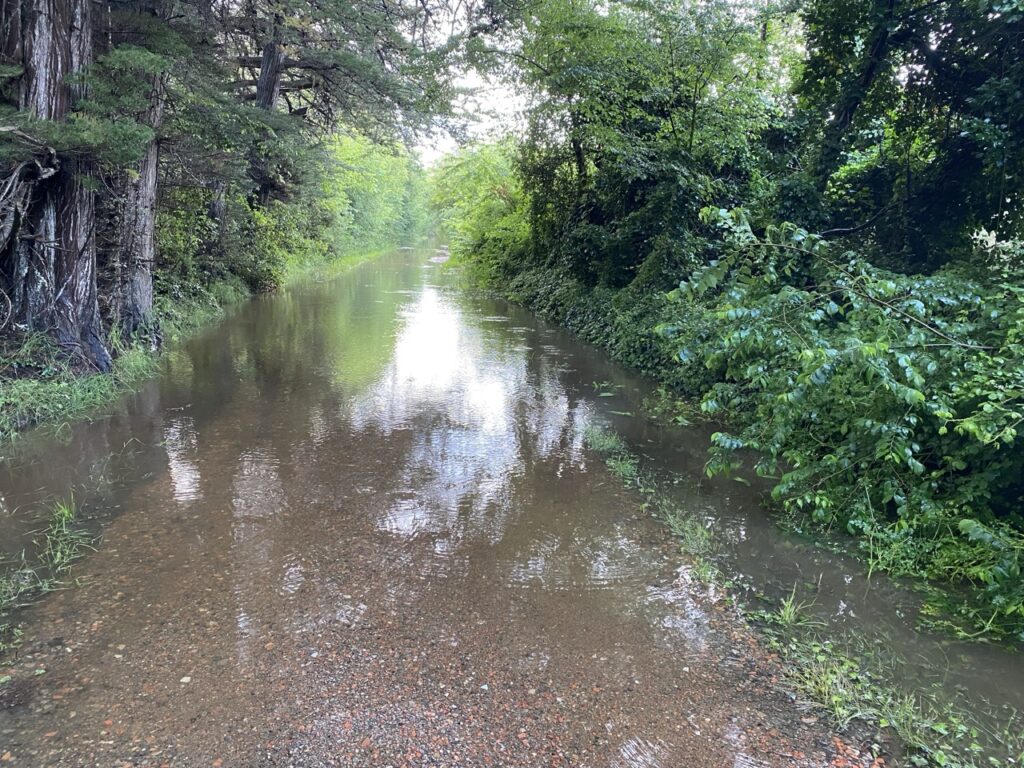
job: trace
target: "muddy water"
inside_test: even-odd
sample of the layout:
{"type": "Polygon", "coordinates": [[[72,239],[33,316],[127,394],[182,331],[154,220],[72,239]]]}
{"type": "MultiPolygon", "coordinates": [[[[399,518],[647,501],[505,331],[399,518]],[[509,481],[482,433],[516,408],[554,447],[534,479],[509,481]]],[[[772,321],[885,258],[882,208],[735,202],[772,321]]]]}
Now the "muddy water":
{"type": "Polygon", "coordinates": [[[718,533],[722,564],[751,590],[788,593],[796,579],[815,583],[815,606],[838,622],[868,623],[935,667],[936,653],[944,654],[945,684],[1010,702],[1024,687],[1014,658],[999,651],[949,645],[909,632],[915,601],[889,582],[866,583],[860,568],[774,532],[758,510],[754,492],[737,485],[693,483],[702,462],[700,433],[657,429],[632,416],[646,390],[638,380],[558,330],[502,303],[460,293],[426,253],[403,253],[368,264],[333,282],[308,284],[244,306],[231,318],[166,356],[164,373],[107,417],[75,426],[59,438],[29,435],[0,466],[0,548],[10,554],[29,544],[50,499],[72,496],[102,541],[74,570],[79,583],[22,613],[24,648],[0,673],[13,678],[0,693],[0,758],[21,765],[456,765],[713,766],[827,765],[835,748],[830,734],[775,686],[777,670],[719,596],[692,582],[675,546],[583,444],[583,429],[593,423],[612,424],[662,472],[681,472],[680,498],[718,533]]]}

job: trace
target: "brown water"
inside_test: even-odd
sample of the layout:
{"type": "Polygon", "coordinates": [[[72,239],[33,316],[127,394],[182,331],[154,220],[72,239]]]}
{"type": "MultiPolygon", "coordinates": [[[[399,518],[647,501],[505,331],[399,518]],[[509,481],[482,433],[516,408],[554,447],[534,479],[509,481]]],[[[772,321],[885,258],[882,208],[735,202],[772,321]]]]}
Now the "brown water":
{"type": "Polygon", "coordinates": [[[996,703],[1024,706],[1020,658],[1001,650],[914,633],[915,595],[887,580],[868,581],[859,565],[779,533],[762,515],[754,491],[733,483],[698,483],[706,436],[697,430],[664,429],[632,415],[647,391],[640,380],[566,334],[505,303],[461,292],[425,253],[402,253],[366,265],[333,282],[305,284],[252,303],[165,357],[165,372],[107,417],[75,426],[62,438],[30,434],[0,466],[0,552],[11,554],[26,546],[51,500],[72,495],[102,542],[73,571],[80,582],[24,612],[24,650],[1,674],[13,677],[0,694],[0,757],[22,765],[464,765],[709,766],[826,765],[834,751],[830,733],[777,689],[777,669],[717,594],[693,583],[677,547],[582,442],[587,424],[611,424],[666,478],[681,473],[675,494],[714,531],[721,565],[749,593],[786,594],[796,581],[812,583],[815,607],[838,632],[850,627],[898,651],[908,685],[937,683],[996,703]]]}

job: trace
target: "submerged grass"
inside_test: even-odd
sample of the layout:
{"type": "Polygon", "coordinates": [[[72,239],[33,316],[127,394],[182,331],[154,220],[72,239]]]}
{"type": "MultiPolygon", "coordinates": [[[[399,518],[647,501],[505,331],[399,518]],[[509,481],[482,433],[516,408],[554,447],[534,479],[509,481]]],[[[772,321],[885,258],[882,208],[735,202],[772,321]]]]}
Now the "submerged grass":
{"type": "MultiPolygon", "coordinates": [[[[743,612],[751,624],[761,630],[769,647],[779,655],[783,663],[786,684],[800,700],[825,712],[834,727],[842,731],[858,721],[891,733],[906,752],[904,764],[920,768],[986,768],[1024,766],[1024,719],[1019,712],[1006,708],[991,713],[984,723],[956,702],[948,702],[936,691],[927,690],[909,693],[896,685],[895,655],[885,655],[820,637],[825,625],[811,614],[815,602],[801,597],[796,584],[790,594],[782,598],[774,610],[743,612]]],[[[694,561],[693,575],[728,589],[730,585],[715,564],[713,536],[705,521],[674,503],[655,477],[644,469],[640,457],[633,453],[617,433],[594,425],[584,431],[585,444],[604,459],[610,471],[627,486],[639,490],[644,499],[643,504],[679,538],[682,551],[694,561]]]]}
{"type": "Polygon", "coordinates": [[[609,470],[627,486],[638,490],[644,498],[643,508],[664,523],[679,541],[682,551],[690,557],[693,563],[693,575],[704,581],[715,581],[719,575],[711,556],[713,552],[713,541],[705,520],[684,509],[673,501],[663,490],[654,476],[642,468],[640,457],[631,451],[618,434],[606,428],[591,425],[584,430],[584,441],[588,447],[603,458],[609,470]]]}
{"type": "Polygon", "coordinates": [[[8,620],[12,611],[30,603],[42,595],[60,588],[64,583],[71,566],[92,544],[92,537],[76,525],[76,511],[73,501],[57,501],[50,508],[46,526],[34,536],[34,554],[31,558],[23,551],[14,561],[0,562],[0,654],[7,652],[18,644],[21,634],[17,625],[8,620]]]}

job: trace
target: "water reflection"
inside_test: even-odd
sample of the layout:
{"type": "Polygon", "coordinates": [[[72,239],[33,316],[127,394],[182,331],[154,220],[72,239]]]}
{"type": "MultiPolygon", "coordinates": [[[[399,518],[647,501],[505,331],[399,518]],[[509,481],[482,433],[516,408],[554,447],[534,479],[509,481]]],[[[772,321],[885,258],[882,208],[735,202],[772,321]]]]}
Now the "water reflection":
{"type": "Polygon", "coordinates": [[[411,432],[403,463],[395,472],[397,489],[377,523],[381,530],[406,538],[428,533],[449,536],[437,554],[448,555],[455,542],[481,539],[495,544],[504,536],[514,510],[514,485],[536,463],[558,454],[560,463],[582,463],[582,428],[591,413],[585,401],[570,399],[555,370],[541,358],[531,358],[528,347],[503,327],[496,331],[466,316],[455,296],[427,283],[399,313],[399,327],[390,358],[376,382],[354,398],[350,408],[351,428],[359,433],[374,431],[386,436],[400,430],[411,432]]]}
{"type": "Polygon", "coordinates": [[[182,417],[168,422],[164,428],[163,441],[167,453],[168,469],[174,491],[174,499],[181,504],[187,505],[201,496],[199,467],[193,459],[197,448],[197,440],[193,420],[188,417],[182,417]]]}
{"type": "MultiPolygon", "coordinates": [[[[83,667],[64,676],[95,675],[105,682],[73,702],[82,719],[105,720],[113,696],[133,709],[136,722],[167,726],[166,742],[196,730],[196,742],[223,741],[223,720],[237,715],[246,733],[297,722],[318,724],[333,746],[356,736],[338,727],[357,709],[383,733],[405,716],[421,730],[437,727],[427,712],[444,711],[454,740],[469,738],[472,719],[494,717],[490,696],[516,711],[527,701],[555,743],[583,744],[592,765],[669,766],[706,748],[704,764],[757,766],[741,720],[709,727],[702,717],[732,705],[737,686],[716,623],[716,594],[693,580],[661,527],[647,520],[635,497],[582,447],[585,427],[597,419],[614,422],[655,468],[701,475],[704,439],[621,416],[638,405],[638,382],[602,356],[510,307],[448,289],[437,269],[406,256],[367,265],[358,275],[329,285],[307,286],[249,305],[225,325],[197,337],[166,358],[167,375],[107,419],[75,427],[66,445],[39,442],[44,459],[0,466],[3,549],[39,525],[18,513],[46,495],[91,482],[82,505],[107,520],[107,544],[79,567],[87,589],[67,591],[44,640],[120,610],[81,653],[83,667]],[[121,679],[111,670],[104,649],[126,643],[149,649],[121,679]],[[182,673],[217,682],[192,700],[177,691],[182,673]],[[174,672],[158,699],[139,689],[174,672]],[[597,398],[592,382],[611,381],[614,398],[597,398]],[[196,702],[209,702],[217,716],[196,720],[196,702]],[[123,605],[103,591],[111,583],[131,599],[123,605]],[[261,703],[254,713],[231,697],[245,686],[245,701],[261,703]],[[680,741],[688,710],[703,715],[692,727],[680,741]],[[698,668],[705,671],[703,686],[689,682],[698,668]]],[[[847,618],[879,615],[860,570],[778,535],[757,511],[755,494],[732,485],[689,481],[673,486],[681,507],[703,521],[752,586],[776,583],[787,594],[796,580],[820,584],[819,607],[847,618]]],[[[1019,671],[996,651],[972,650],[972,669],[986,670],[985,689],[1018,691],[1019,671]]],[[[48,722],[2,712],[29,738],[52,732],[48,722]]],[[[536,765],[528,751],[495,764],[536,765]]],[[[894,590],[884,609],[911,599],[894,590]]]]}

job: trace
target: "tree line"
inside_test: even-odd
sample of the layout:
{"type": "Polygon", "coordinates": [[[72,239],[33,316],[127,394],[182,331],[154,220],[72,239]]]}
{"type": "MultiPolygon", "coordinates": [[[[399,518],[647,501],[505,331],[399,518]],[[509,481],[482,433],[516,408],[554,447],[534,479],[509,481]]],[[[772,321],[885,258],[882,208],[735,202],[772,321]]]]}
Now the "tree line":
{"type": "Polygon", "coordinates": [[[775,503],[791,526],[820,535],[836,529],[855,535],[874,568],[970,586],[945,596],[954,615],[933,605],[933,621],[952,621],[963,634],[1024,639],[1024,453],[1018,433],[1024,418],[1024,214],[1024,4],[1016,0],[628,0],[545,0],[480,53],[527,95],[524,130],[497,142],[465,148],[434,173],[434,203],[456,254],[493,286],[572,327],[628,363],[661,379],[671,392],[723,424],[710,446],[709,473],[734,473],[753,452],[755,471],[771,479],[775,503]]]}
{"type": "MultiPolygon", "coordinates": [[[[417,131],[442,125],[451,113],[451,72],[466,34],[494,22],[487,9],[430,0],[365,2],[270,0],[110,0],[4,0],[0,5],[0,320],[7,333],[43,332],[91,369],[106,370],[111,366],[111,336],[160,341],[153,298],[182,292],[190,279],[205,282],[236,276],[252,288],[264,288],[280,279],[280,258],[324,246],[322,232],[353,226],[354,207],[328,202],[353,166],[336,136],[346,134],[383,165],[388,155],[404,157],[403,168],[415,165],[400,143],[417,131]]],[[[391,223],[402,227],[400,211],[391,223]]]]}

